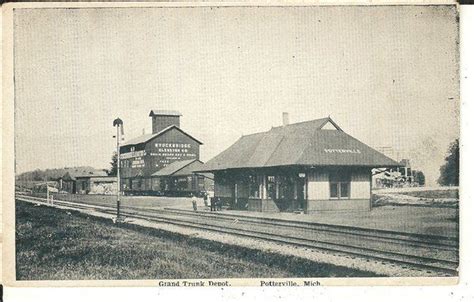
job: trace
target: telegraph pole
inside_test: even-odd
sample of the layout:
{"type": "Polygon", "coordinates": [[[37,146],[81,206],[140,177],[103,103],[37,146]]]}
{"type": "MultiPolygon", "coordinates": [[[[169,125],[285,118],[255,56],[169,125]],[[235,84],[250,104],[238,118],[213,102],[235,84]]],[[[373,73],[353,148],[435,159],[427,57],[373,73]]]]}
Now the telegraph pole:
{"type": "Polygon", "coordinates": [[[117,148],[117,213],[116,222],[120,222],[121,219],[120,214],[120,197],[121,193],[120,172],[120,145],[121,135],[123,135],[123,121],[119,118],[118,118],[113,121],[113,126],[117,128],[116,130],[117,132],[116,136],[117,140],[116,146],[117,148]]]}

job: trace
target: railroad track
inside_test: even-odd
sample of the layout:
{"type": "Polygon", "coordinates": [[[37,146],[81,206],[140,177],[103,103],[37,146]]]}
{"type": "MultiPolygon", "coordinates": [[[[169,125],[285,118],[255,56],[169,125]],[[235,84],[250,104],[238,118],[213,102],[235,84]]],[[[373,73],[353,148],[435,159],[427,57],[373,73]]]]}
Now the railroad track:
{"type": "MultiPolygon", "coordinates": [[[[357,228],[352,229],[345,226],[337,226],[315,223],[308,223],[288,221],[282,219],[246,217],[225,213],[219,214],[172,209],[142,209],[131,207],[123,207],[121,213],[128,218],[142,219],[154,222],[164,223],[178,226],[239,236],[309,249],[322,250],[350,256],[363,258],[368,261],[375,260],[385,263],[395,263],[403,267],[407,267],[442,273],[446,276],[457,275],[458,255],[457,240],[449,237],[406,233],[357,228]],[[400,245],[407,245],[444,251],[449,253],[456,261],[451,260],[441,257],[429,257],[422,255],[416,255],[376,248],[364,245],[364,240],[376,240],[385,244],[400,245]],[[314,232],[337,234],[344,242],[348,238],[356,238],[343,243],[328,240],[305,238],[277,232],[265,231],[265,225],[282,229],[301,229],[314,232]],[[238,218],[239,225],[232,223],[238,218]]],[[[55,200],[55,205],[77,209],[96,211],[115,215],[115,208],[108,206],[81,204],[74,202],[55,200]]],[[[18,196],[17,199],[32,202],[38,202],[44,204],[45,198],[25,196],[18,196]]]]}
{"type": "Polygon", "coordinates": [[[282,219],[261,217],[248,217],[241,215],[222,213],[196,212],[189,210],[175,209],[165,208],[164,210],[150,209],[150,211],[154,211],[166,213],[173,213],[183,215],[194,216],[198,215],[207,218],[234,221],[264,224],[275,226],[287,227],[311,231],[320,231],[334,233],[360,236],[366,238],[370,238],[381,241],[391,242],[413,246],[428,247],[434,247],[445,250],[458,251],[458,242],[457,238],[425,234],[420,234],[383,230],[379,230],[340,225],[334,225],[312,222],[307,222],[291,221],[282,219]]]}

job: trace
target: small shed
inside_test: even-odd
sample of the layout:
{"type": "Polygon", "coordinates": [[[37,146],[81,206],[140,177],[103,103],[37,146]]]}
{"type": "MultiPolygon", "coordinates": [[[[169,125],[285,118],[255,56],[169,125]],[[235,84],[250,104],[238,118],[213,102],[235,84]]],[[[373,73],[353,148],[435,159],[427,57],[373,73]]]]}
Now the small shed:
{"type": "Polygon", "coordinates": [[[205,181],[205,175],[193,173],[194,171],[200,169],[204,163],[199,160],[196,159],[192,160],[184,160],[172,162],[172,163],[152,174],[153,182],[152,180],[153,190],[157,190],[162,192],[166,195],[188,195],[192,193],[198,193],[206,191],[206,183],[210,183],[205,181]]]}
{"type": "Polygon", "coordinates": [[[73,194],[88,194],[91,188],[90,179],[96,177],[106,177],[107,173],[103,170],[92,169],[94,170],[74,170],[66,172],[60,179],[60,191],[64,191],[73,194]]]}

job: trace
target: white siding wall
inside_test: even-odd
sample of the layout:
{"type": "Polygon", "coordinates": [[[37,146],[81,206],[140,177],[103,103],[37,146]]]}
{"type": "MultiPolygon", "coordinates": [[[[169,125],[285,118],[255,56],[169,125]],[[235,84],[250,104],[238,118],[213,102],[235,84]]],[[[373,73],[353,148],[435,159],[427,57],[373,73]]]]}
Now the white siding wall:
{"type": "Polygon", "coordinates": [[[329,199],[329,177],[328,173],[324,172],[316,171],[311,171],[308,176],[308,194],[307,198],[310,200],[321,199],[329,199]]]}
{"type": "Polygon", "coordinates": [[[352,174],[351,180],[350,197],[352,199],[370,199],[370,176],[369,172],[359,171],[358,172],[354,171],[352,174]]]}

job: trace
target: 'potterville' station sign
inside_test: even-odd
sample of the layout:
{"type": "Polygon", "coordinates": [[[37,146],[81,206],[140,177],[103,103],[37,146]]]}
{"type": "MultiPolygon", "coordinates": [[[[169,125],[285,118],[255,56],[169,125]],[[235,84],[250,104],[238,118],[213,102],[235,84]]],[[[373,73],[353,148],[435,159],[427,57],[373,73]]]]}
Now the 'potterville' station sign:
{"type": "Polygon", "coordinates": [[[362,152],[358,149],[325,149],[323,150],[327,153],[348,153],[359,154],[362,152]]]}

